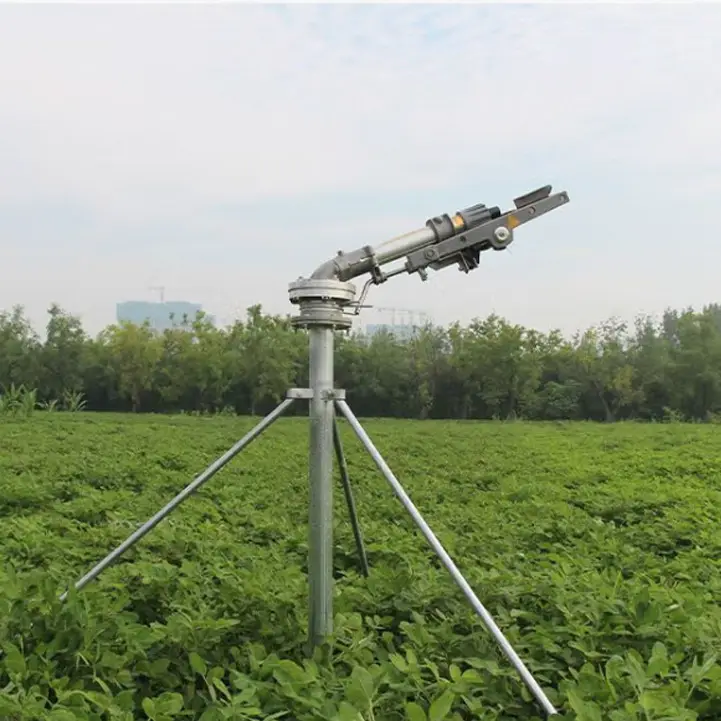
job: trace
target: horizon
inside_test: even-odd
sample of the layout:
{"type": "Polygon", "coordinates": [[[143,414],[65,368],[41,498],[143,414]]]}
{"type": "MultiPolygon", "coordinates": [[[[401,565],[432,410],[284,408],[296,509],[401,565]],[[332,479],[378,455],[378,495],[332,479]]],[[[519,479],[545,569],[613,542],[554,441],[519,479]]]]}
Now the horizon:
{"type": "Polygon", "coordinates": [[[430,273],[428,283],[404,275],[369,292],[370,305],[423,310],[439,327],[497,314],[510,322],[543,331],[557,328],[567,336],[614,317],[626,320],[715,303],[720,250],[713,236],[715,195],[721,191],[721,148],[715,137],[721,122],[721,8],[717,5],[486,5],[438,6],[86,5],[15,5],[0,6],[0,63],[14,71],[0,76],[0,154],[5,172],[0,175],[0,240],[5,276],[0,287],[0,309],[22,305],[36,331],[42,330],[51,302],[80,317],[90,336],[114,322],[116,302],[150,300],[159,285],[171,296],[198,303],[224,327],[255,303],[274,316],[290,314],[287,285],[342,249],[377,243],[424,225],[426,218],[479,203],[509,208],[513,198],[547,183],[570,194],[570,204],[521,229],[508,252],[483,254],[480,268],[466,277],[451,269],[430,273]]]}

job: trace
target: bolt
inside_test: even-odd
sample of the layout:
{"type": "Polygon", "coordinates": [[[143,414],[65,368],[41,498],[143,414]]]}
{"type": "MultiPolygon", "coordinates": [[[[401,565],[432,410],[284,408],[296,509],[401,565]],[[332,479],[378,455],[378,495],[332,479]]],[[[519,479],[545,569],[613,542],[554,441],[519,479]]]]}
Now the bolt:
{"type": "Polygon", "coordinates": [[[497,241],[501,243],[505,243],[509,239],[510,235],[510,231],[505,227],[501,226],[494,231],[494,235],[497,241]]]}

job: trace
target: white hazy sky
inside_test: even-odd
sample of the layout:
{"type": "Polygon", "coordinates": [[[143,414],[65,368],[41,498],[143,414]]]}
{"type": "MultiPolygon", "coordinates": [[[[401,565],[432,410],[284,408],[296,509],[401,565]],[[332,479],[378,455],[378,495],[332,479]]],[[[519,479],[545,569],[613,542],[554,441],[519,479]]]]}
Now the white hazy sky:
{"type": "MultiPolygon", "coordinates": [[[[39,328],[51,301],[81,315],[91,333],[113,321],[116,301],[157,298],[150,286],[166,286],[166,298],[198,301],[225,323],[254,302],[273,312],[288,313],[287,286],[342,248],[349,250],[422,226],[428,217],[482,202],[507,208],[514,197],[547,183],[570,194],[571,204],[520,229],[509,252],[485,254],[481,269],[465,277],[450,267],[422,284],[417,277],[401,277],[371,291],[369,303],[425,310],[438,324],[496,312],[517,323],[569,332],[607,318],[721,301],[721,4],[623,5],[116,5],[3,5],[0,14],[0,309],[21,303],[39,328]]],[[[367,311],[365,321],[379,320],[378,311],[367,311]]]]}

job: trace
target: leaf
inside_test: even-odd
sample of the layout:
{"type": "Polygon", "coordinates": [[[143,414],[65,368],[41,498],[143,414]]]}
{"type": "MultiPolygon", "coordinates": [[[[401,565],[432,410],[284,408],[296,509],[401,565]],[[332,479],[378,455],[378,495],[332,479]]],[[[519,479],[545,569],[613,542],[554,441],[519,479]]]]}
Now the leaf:
{"type": "Polygon", "coordinates": [[[128,689],[117,694],[113,699],[115,704],[124,711],[129,712],[134,709],[134,695],[133,691],[128,689]]]}
{"type": "Polygon", "coordinates": [[[338,711],[337,721],[363,721],[363,718],[360,713],[351,705],[345,701],[341,701],[338,711]]]}
{"type": "Polygon", "coordinates": [[[24,656],[18,648],[13,644],[7,644],[5,647],[5,654],[4,665],[10,673],[18,675],[24,675],[26,671],[26,664],[24,656]]]}
{"type": "Polygon", "coordinates": [[[647,673],[652,676],[658,675],[665,676],[669,670],[669,664],[666,647],[662,642],[656,642],[653,647],[651,656],[647,668],[647,673]]]}
{"type": "Polygon", "coordinates": [[[642,690],[645,686],[647,682],[646,669],[640,656],[635,649],[631,649],[626,656],[626,669],[633,683],[638,691],[642,690]]]}
{"type": "Polygon", "coordinates": [[[100,661],[101,666],[114,670],[119,670],[123,668],[126,662],[125,658],[123,656],[116,654],[110,650],[106,650],[103,654],[100,661]]]}
{"type": "Polygon", "coordinates": [[[226,685],[221,678],[213,677],[212,682],[213,686],[219,690],[227,699],[231,699],[232,695],[226,685]]]}
{"type": "Polygon", "coordinates": [[[358,679],[366,695],[370,699],[373,697],[374,687],[373,679],[369,671],[361,666],[355,666],[351,675],[353,678],[358,679]]]}
{"type": "Polygon", "coordinates": [[[162,658],[157,660],[156,660],[150,664],[150,675],[154,677],[162,676],[168,670],[170,663],[170,658],[162,658]]]}
{"type": "Polygon", "coordinates": [[[196,673],[204,677],[207,672],[207,666],[204,660],[195,652],[191,652],[189,655],[189,661],[192,669],[196,673]]]}
{"type": "Polygon", "coordinates": [[[78,721],[78,717],[72,712],[66,709],[54,709],[49,713],[47,717],[47,721],[78,721]]]}
{"type": "Polygon", "coordinates": [[[217,708],[212,707],[205,710],[199,718],[198,721],[225,721],[225,717],[222,711],[217,708]]]}
{"type": "Polygon", "coordinates": [[[695,658],[691,668],[687,672],[688,677],[690,677],[691,681],[694,686],[698,686],[707,676],[716,663],[717,659],[716,655],[710,655],[700,666],[695,658]]]}
{"type": "Polygon", "coordinates": [[[370,709],[372,704],[374,686],[371,674],[364,668],[360,666],[355,666],[351,674],[350,684],[348,688],[348,694],[350,699],[356,707],[360,707],[364,711],[370,709]]]}
{"type": "Polygon", "coordinates": [[[482,676],[474,669],[467,669],[462,673],[461,678],[462,680],[470,683],[477,684],[481,683],[483,680],[482,676]]]}
{"type": "Polygon", "coordinates": [[[294,682],[305,683],[308,681],[308,674],[301,666],[291,660],[283,659],[278,662],[276,670],[281,672],[280,676],[285,675],[294,682]]]}
{"type": "Polygon", "coordinates": [[[583,700],[574,688],[567,691],[567,698],[572,709],[576,715],[576,721],[603,721],[599,707],[595,703],[583,700]]]}
{"type": "Polygon", "coordinates": [[[394,654],[390,654],[389,659],[395,668],[402,672],[406,672],[408,669],[408,665],[405,659],[397,653],[392,653],[394,654]]]}
{"type": "Polygon", "coordinates": [[[572,710],[578,715],[582,711],[584,704],[583,700],[575,689],[569,688],[566,693],[567,699],[572,710]]]}
{"type": "Polygon", "coordinates": [[[170,692],[165,692],[155,699],[156,707],[159,713],[170,715],[178,714],[184,707],[184,700],[182,694],[170,692]]]}
{"type": "Polygon", "coordinates": [[[649,714],[649,718],[654,718],[657,713],[662,714],[666,714],[676,705],[673,698],[667,693],[662,690],[645,690],[639,697],[639,702],[642,708],[649,714]]]}
{"type": "Polygon", "coordinates": [[[415,702],[408,702],[405,707],[407,721],[428,721],[428,719],[425,712],[421,706],[415,702]]]}
{"type": "Polygon", "coordinates": [[[428,715],[429,721],[441,721],[447,717],[452,707],[455,698],[455,694],[451,689],[447,689],[444,693],[435,700],[434,700],[429,709],[428,715]]]}
{"type": "Polygon", "coordinates": [[[1,718],[12,718],[11,714],[19,714],[21,707],[20,703],[15,698],[10,698],[7,693],[0,694],[0,714],[2,714],[1,718]]]}
{"type": "Polygon", "coordinates": [[[153,699],[147,697],[142,700],[141,704],[143,710],[150,719],[155,719],[156,713],[155,704],[153,699]]]}

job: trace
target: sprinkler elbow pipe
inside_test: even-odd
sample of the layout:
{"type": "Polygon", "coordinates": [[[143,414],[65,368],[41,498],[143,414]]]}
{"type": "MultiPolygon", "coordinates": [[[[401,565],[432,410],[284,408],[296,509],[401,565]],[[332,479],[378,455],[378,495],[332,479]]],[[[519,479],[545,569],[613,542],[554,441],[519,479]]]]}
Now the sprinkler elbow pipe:
{"type": "Polygon", "coordinates": [[[370,246],[365,246],[354,251],[346,253],[339,252],[337,256],[325,262],[316,269],[310,277],[314,280],[336,280],[345,282],[364,274],[372,271],[377,265],[374,249],[370,246]]]}
{"type": "Polygon", "coordinates": [[[311,279],[318,280],[327,280],[331,279],[336,280],[340,280],[340,275],[341,269],[335,259],[330,259],[318,267],[311,275],[311,279]]]}

